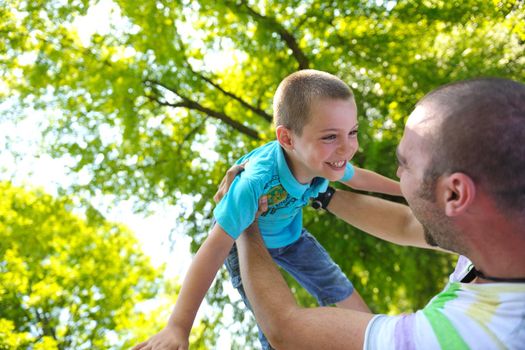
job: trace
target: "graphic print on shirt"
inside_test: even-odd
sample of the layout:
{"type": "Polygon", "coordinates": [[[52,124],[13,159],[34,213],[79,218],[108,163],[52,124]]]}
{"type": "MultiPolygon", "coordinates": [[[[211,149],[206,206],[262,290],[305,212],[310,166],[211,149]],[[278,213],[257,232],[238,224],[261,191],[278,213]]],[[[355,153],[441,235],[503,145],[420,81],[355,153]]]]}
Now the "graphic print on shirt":
{"type": "Polygon", "coordinates": [[[285,208],[290,206],[297,201],[297,199],[290,197],[282,185],[278,176],[276,174],[265,186],[265,194],[268,200],[268,210],[261,216],[265,216],[269,214],[274,214],[280,209],[285,208]]]}
{"type": "Polygon", "coordinates": [[[271,188],[266,194],[266,195],[268,199],[268,204],[269,206],[273,206],[278,204],[286,199],[287,195],[287,193],[282,186],[280,184],[276,186],[271,188]]]}

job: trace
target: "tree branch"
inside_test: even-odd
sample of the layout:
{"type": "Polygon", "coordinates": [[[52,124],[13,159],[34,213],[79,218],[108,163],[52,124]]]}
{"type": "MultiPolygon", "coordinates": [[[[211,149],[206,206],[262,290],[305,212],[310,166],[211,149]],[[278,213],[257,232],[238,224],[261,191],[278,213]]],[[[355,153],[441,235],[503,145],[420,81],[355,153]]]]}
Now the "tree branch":
{"type": "Polygon", "coordinates": [[[257,130],[248,127],[226,115],[225,113],[213,110],[200,104],[181,94],[175,89],[168,86],[156,80],[146,79],[144,83],[158,86],[172,92],[178,96],[183,101],[176,103],[170,103],[166,101],[160,101],[157,97],[147,96],[146,97],[164,106],[174,107],[172,108],[182,107],[202,112],[213,118],[221,120],[221,121],[240,132],[256,140],[260,140],[261,138],[257,130]]]}
{"type": "Polygon", "coordinates": [[[218,84],[213,81],[205,76],[200,72],[195,71],[189,62],[185,54],[186,50],[185,45],[178,36],[179,40],[177,40],[178,44],[181,48],[185,63],[192,74],[196,75],[201,79],[209,84],[221,92],[225,95],[233,99],[241,104],[241,105],[257,114],[262,117],[267,121],[271,123],[273,119],[271,115],[268,114],[257,106],[253,106],[244,100],[240,97],[228,91],[227,91],[218,84]]]}
{"type": "Polygon", "coordinates": [[[298,62],[300,70],[309,68],[310,64],[309,60],[299,46],[295,37],[280,23],[274,18],[270,17],[264,16],[254,10],[249,6],[245,0],[242,0],[241,3],[246,9],[249,15],[257,21],[266,24],[271,27],[274,28],[281,38],[292,51],[292,54],[296,61],[298,62]]]}
{"type": "Polygon", "coordinates": [[[56,333],[54,328],[50,326],[50,322],[44,310],[42,310],[42,316],[39,312],[37,307],[34,308],[37,320],[42,326],[42,331],[44,336],[50,336],[56,341],[58,340],[56,336],[56,333]]]}
{"type": "Polygon", "coordinates": [[[250,104],[242,99],[242,98],[232,93],[225,90],[219,85],[203,75],[202,73],[196,72],[190,67],[191,72],[196,75],[200,78],[220,91],[227,96],[239,102],[243,106],[264,118],[267,122],[272,122],[272,116],[268,114],[263,110],[250,104]]]}

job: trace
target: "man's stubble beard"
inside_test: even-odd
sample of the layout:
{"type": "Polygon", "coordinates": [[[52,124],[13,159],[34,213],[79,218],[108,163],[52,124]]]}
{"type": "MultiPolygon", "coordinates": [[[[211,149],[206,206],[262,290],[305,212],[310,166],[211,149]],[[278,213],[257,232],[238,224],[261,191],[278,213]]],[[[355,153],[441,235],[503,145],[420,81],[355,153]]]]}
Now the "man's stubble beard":
{"type": "Polygon", "coordinates": [[[456,252],[460,254],[466,254],[464,246],[461,241],[461,233],[455,229],[450,218],[445,215],[436,204],[436,198],[435,191],[438,176],[425,176],[425,179],[415,194],[414,202],[410,206],[414,214],[423,227],[425,240],[430,246],[437,247],[447,250],[456,252]]]}

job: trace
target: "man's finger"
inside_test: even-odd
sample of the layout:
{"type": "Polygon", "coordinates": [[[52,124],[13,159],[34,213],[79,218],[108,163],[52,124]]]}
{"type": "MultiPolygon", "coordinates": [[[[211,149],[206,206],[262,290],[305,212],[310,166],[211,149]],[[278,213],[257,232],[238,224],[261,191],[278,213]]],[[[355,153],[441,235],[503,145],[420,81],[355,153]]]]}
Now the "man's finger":
{"type": "Polygon", "coordinates": [[[246,162],[236,165],[235,165],[228,169],[226,173],[226,177],[230,180],[232,180],[228,182],[231,182],[235,177],[236,176],[243,171],[244,171],[246,162]]]}
{"type": "Polygon", "coordinates": [[[146,342],[144,342],[137,344],[134,348],[133,346],[132,350],[140,350],[144,348],[147,344],[147,340],[146,342]]]}
{"type": "Polygon", "coordinates": [[[268,210],[268,201],[267,196],[263,196],[259,198],[258,205],[259,203],[257,214],[256,212],[256,217],[258,217],[264,213],[268,210]]]}
{"type": "Polygon", "coordinates": [[[216,193],[213,197],[213,199],[216,203],[220,201],[228,191],[230,187],[236,176],[244,170],[245,165],[248,161],[242,163],[237,165],[234,165],[227,170],[225,177],[221,180],[218,191],[216,193]]]}

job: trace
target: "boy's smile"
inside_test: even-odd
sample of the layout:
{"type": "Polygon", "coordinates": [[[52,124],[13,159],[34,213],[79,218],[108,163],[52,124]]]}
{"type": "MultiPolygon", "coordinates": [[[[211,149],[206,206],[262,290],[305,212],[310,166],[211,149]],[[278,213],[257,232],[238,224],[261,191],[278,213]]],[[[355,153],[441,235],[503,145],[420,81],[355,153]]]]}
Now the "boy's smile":
{"type": "Polygon", "coordinates": [[[296,179],[302,183],[309,183],[315,177],[323,177],[331,181],[337,181],[343,177],[347,163],[354,155],[358,147],[357,132],[357,109],[353,99],[346,100],[325,98],[312,101],[310,108],[310,117],[300,136],[291,132],[291,147],[287,150],[289,165],[296,179]]]}
{"type": "Polygon", "coordinates": [[[338,162],[327,162],[328,165],[332,167],[336,170],[338,170],[345,167],[347,162],[348,161],[340,161],[338,162]]]}

